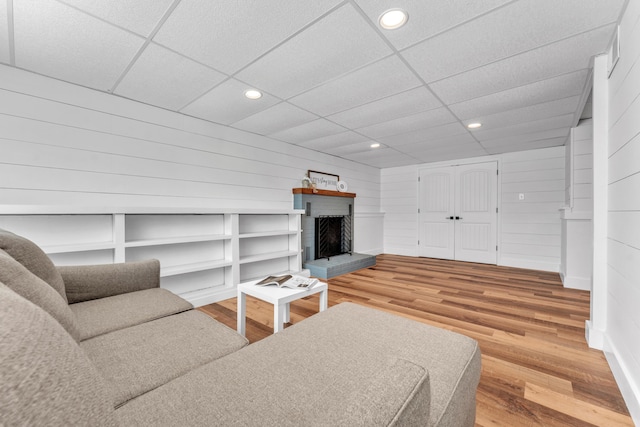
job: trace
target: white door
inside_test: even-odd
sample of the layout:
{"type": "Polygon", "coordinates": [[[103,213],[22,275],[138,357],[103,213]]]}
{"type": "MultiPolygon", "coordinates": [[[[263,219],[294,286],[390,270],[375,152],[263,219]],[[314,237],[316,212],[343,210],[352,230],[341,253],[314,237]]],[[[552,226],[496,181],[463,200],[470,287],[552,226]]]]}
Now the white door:
{"type": "Polygon", "coordinates": [[[497,260],[497,162],[482,163],[423,170],[420,174],[420,221],[419,256],[495,264],[497,260]]]}
{"type": "Polygon", "coordinates": [[[456,166],[456,171],[455,234],[455,260],[497,264],[497,251],[496,247],[497,233],[497,162],[456,166]]]}
{"type": "Polygon", "coordinates": [[[419,230],[419,255],[425,257],[449,259],[454,259],[455,222],[452,220],[455,207],[455,170],[451,167],[424,170],[420,172],[419,230]]]}

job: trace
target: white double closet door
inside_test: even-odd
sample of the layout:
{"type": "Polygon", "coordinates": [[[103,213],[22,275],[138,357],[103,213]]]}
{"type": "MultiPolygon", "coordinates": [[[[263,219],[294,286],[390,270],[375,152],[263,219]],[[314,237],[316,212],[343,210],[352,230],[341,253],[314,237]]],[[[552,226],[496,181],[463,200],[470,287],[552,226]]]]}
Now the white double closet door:
{"type": "Polygon", "coordinates": [[[426,257],[495,264],[497,263],[497,162],[480,163],[420,170],[419,193],[419,255],[426,257]]]}

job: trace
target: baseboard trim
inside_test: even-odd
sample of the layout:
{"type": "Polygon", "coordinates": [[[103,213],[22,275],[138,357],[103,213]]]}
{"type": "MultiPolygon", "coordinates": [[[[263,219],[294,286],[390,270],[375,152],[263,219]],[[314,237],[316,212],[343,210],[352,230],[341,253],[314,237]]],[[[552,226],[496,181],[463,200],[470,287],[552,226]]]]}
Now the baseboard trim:
{"type": "Polygon", "coordinates": [[[396,255],[414,257],[419,257],[418,253],[417,248],[413,249],[409,249],[401,247],[389,247],[385,246],[383,253],[396,255]]]}
{"type": "Polygon", "coordinates": [[[591,289],[591,278],[578,277],[574,276],[566,276],[560,272],[561,279],[565,288],[590,291],[591,289]]]}
{"type": "Polygon", "coordinates": [[[381,254],[384,253],[383,249],[381,248],[375,248],[373,249],[365,250],[355,249],[354,253],[355,252],[368,255],[376,255],[376,256],[381,254]]]}
{"type": "Polygon", "coordinates": [[[591,321],[587,320],[585,323],[585,337],[588,344],[590,348],[598,349],[599,350],[603,350],[604,346],[604,331],[598,330],[594,328],[591,321]]]}
{"type": "Polygon", "coordinates": [[[640,426],[640,386],[632,381],[633,376],[631,372],[620,357],[616,347],[611,342],[608,338],[605,337],[604,344],[604,353],[611,370],[629,411],[634,424],[640,426]]]}
{"type": "Polygon", "coordinates": [[[546,262],[542,261],[533,261],[507,257],[501,256],[498,263],[499,266],[504,266],[527,269],[554,272],[560,272],[560,267],[559,263],[546,262]]]}
{"type": "Polygon", "coordinates": [[[237,296],[237,291],[235,287],[230,288],[224,288],[218,289],[202,290],[180,295],[184,299],[191,303],[194,307],[198,307],[228,299],[233,298],[237,296]]]}

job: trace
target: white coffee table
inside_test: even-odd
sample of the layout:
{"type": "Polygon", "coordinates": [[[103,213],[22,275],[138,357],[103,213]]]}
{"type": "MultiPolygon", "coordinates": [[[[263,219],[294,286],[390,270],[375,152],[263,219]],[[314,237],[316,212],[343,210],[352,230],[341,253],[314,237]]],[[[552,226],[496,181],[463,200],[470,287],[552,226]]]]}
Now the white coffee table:
{"type": "Polygon", "coordinates": [[[279,288],[273,285],[267,286],[255,286],[258,280],[251,281],[239,284],[237,290],[237,331],[244,336],[246,331],[246,295],[252,296],[266,302],[271,303],[274,307],[274,333],[280,332],[283,328],[283,324],[290,321],[290,302],[315,294],[320,293],[319,311],[323,311],[327,309],[328,301],[328,288],[327,284],[319,281],[309,290],[301,290],[286,288],[279,288]]]}

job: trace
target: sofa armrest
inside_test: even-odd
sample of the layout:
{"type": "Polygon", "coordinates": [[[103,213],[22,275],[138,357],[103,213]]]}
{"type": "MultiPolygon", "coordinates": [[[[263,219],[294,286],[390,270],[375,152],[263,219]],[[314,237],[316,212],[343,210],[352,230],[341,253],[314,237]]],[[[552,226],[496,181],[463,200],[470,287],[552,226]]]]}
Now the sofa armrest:
{"type": "Polygon", "coordinates": [[[57,267],[62,275],[69,304],[127,293],[152,288],[158,288],[160,284],[160,262],[154,259],[137,262],[133,262],[98,265],[70,266],[61,266],[57,267]]]}

